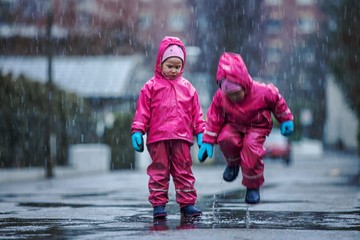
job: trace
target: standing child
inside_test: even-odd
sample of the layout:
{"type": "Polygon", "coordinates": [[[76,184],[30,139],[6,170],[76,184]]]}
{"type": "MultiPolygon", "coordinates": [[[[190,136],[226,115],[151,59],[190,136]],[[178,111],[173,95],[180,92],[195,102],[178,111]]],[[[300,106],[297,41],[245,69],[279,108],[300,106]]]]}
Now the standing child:
{"type": "Polygon", "coordinates": [[[140,91],[135,114],[132,126],[132,145],[135,150],[139,152],[143,152],[143,135],[147,133],[147,148],[153,162],[148,166],[147,171],[149,178],[148,186],[150,191],[149,200],[152,205],[154,218],[163,218],[167,216],[165,208],[168,201],[168,192],[170,177],[171,175],[175,186],[176,196],[176,200],[180,207],[180,213],[188,217],[193,217],[201,215],[201,211],[194,206],[197,198],[197,194],[194,187],[195,179],[191,169],[192,163],[190,152],[190,148],[193,143],[194,136],[197,136],[197,143],[200,147],[202,143],[202,136],[205,126],[203,115],[196,90],[189,81],[182,77],[186,57],[186,53],[184,45],[180,39],[175,37],[165,37],[160,44],[157,56],[155,70],[155,75],[147,81],[140,91]]]}
{"type": "Polygon", "coordinates": [[[276,119],[280,124],[280,130],[282,135],[287,136],[292,134],[294,128],[293,121],[293,116],[284,99],[280,94],[277,88],[272,84],[265,85],[259,82],[253,81],[248,72],[245,63],[239,54],[230,53],[224,52],[220,58],[216,76],[216,80],[219,87],[214,96],[208,111],[206,125],[202,144],[198,154],[198,157],[201,162],[205,160],[207,156],[212,157],[213,153],[213,145],[218,143],[227,163],[227,166],[223,174],[223,179],[228,182],[235,180],[241,166],[242,176],[242,183],[247,189],[245,200],[246,203],[253,204],[258,203],[260,199],[259,187],[264,183],[264,164],[262,159],[266,152],[263,145],[267,135],[271,132],[273,125],[271,114],[272,112],[276,119]]]}

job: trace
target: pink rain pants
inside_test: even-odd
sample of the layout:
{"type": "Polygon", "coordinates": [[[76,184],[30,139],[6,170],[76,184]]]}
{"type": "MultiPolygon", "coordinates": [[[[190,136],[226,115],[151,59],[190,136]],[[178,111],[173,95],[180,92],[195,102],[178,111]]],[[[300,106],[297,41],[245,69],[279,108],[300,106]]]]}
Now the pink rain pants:
{"type": "Polygon", "coordinates": [[[194,187],[195,179],[191,169],[192,163],[190,152],[190,145],[188,142],[181,140],[168,140],[164,141],[159,141],[148,145],[147,147],[153,162],[147,167],[147,173],[149,176],[149,180],[148,185],[150,194],[149,197],[149,201],[153,207],[161,205],[165,206],[169,200],[168,195],[170,176],[172,176],[176,193],[176,202],[182,207],[196,203],[197,195],[196,191],[194,187]]]}
{"type": "Polygon", "coordinates": [[[233,127],[229,124],[225,124],[220,133],[217,140],[221,150],[223,153],[228,165],[231,166],[239,166],[240,164],[243,178],[241,183],[248,188],[257,188],[261,186],[264,182],[264,163],[262,159],[266,152],[265,147],[264,149],[263,144],[266,138],[265,134],[261,130],[249,129],[247,133],[243,133],[239,131],[233,127]]]}

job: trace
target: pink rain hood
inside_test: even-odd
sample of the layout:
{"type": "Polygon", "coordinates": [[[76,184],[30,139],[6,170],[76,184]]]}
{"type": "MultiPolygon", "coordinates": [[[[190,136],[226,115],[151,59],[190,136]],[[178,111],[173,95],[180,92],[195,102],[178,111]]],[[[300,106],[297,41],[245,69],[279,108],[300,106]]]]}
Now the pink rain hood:
{"type": "Polygon", "coordinates": [[[162,60],[165,50],[171,45],[178,45],[182,50],[184,54],[183,65],[182,67],[180,76],[183,74],[184,68],[186,61],[186,50],[183,43],[179,38],[175,37],[165,37],[160,44],[156,60],[155,71],[155,76],[158,77],[162,77],[162,73],[161,68],[162,60]]]}
{"type": "Polygon", "coordinates": [[[253,82],[251,78],[248,73],[248,71],[245,64],[243,60],[239,54],[225,52],[220,56],[216,77],[216,81],[219,86],[220,81],[224,79],[226,79],[234,83],[238,84],[244,88],[245,92],[247,92],[251,89],[253,82]]]}
{"type": "Polygon", "coordinates": [[[204,131],[205,123],[203,119],[203,115],[196,90],[188,80],[182,77],[186,60],[186,51],[184,45],[180,39],[175,37],[165,37],[160,44],[157,55],[154,76],[146,82],[140,91],[135,114],[131,130],[134,132],[139,131],[147,135],[147,145],[158,141],[176,139],[183,140],[192,144],[195,135],[204,131]],[[184,58],[183,65],[181,72],[177,78],[173,80],[169,80],[163,76],[161,69],[161,63],[164,52],[168,46],[174,44],[180,46],[184,53],[184,58]]]}

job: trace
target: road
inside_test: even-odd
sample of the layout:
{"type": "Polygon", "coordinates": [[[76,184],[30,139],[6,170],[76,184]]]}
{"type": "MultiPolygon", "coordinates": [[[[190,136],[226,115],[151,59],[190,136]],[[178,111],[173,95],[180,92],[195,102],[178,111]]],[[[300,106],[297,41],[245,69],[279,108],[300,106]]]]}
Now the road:
{"type": "Polygon", "coordinates": [[[351,178],[359,171],[359,159],[350,155],[325,152],[322,156],[311,156],[299,153],[294,156],[293,164],[288,167],[277,161],[265,160],[265,184],[261,191],[261,203],[257,205],[248,205],[244,203],[245,188],[240,184],[241,176],[231,184],[220,180],[224,166],[194,165],[194,173],[197,179],[196,186],[198,194],[198,205],[203,211],[203,216],[199,219],[182,219],[174,199],[174,190],[171,184],[170,199],[167,209],[169,215],[166,221],[153,221],[151,208],[148,202],[147,176],[145,170],[130,170],[111,172],[104,174],[83,175],[71,177],[0,184],[0,239],[208,239],[294,239],[337,239],[360,239],[360,196],[359,185],[351,183],[351,178]]]}

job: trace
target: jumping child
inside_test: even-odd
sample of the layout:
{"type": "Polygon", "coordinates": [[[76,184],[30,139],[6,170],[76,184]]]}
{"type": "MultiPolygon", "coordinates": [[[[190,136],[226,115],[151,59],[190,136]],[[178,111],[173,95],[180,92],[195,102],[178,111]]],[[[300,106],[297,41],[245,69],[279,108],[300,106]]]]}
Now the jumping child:
{"type": "Polygon", "coordinates": [[[294,129],[293,116],[283,97],[280,94],[277,88],[272,84],[267,85],[253,80],[249,74],[245,64],[243,60],[239,54],[225,52],[221,56],[218,65],[216,77],[216,81],[219,87],[215,94],[208,110],[205,130],[201,147],[198,154],[198,158],[200,162],[205,161],[207,156],[212,157],[214,144],[219,144],[221,150],[227,162],[227,166],[223,174],[223,179],[228,182],[235,180],[239,172],[240,166],[242,173],[242,183],[247,189],[245,198],[245,202],[251,204],[255,204],[260,202],[260,197],[259,188],[264,182],[264,163],[262,159],[266,152],[263,146],[266,138],[272,130],[273,125],[271,114],[272,113],[280,124],[280,130],[282,135],[287,136],[291,135],[294,129]]]}

